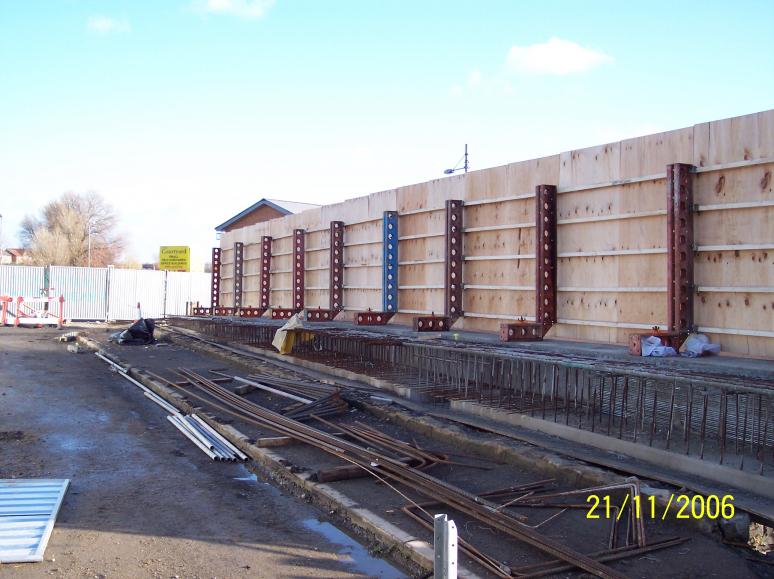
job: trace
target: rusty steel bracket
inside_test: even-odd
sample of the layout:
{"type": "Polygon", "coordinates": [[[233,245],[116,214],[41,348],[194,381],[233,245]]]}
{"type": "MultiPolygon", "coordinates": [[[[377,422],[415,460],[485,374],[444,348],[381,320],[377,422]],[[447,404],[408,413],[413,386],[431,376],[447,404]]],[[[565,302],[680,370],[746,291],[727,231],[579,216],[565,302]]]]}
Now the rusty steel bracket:
{"type": "Polygon", "coordinates": [[[221,258],[221,252],[220,248],[216,247],[212,248],[211,279],[211,307],[214,308],[220,305],[220,280],[221,258]]]}
{"type": "Polygon", "coordinates": [[[463,200],[447,200],[445,207],[446,212],[445,247],[446,252],[445,261],[444,305],[445,311],[443,316],[432,315],[415,317],[413,321],[413,327],[416,332],[437,331],[448,331],[458,318],[463,315],[463,285],[462,281],[463,263],[463,200]]]}
{"type": "Polygon", "coordinates": [[[207,316],[211,315],[211,308],[205,307],[193,307],[193,315],[196,316],[207,316]]]}
{"type": "Polygon", "coordinates": [[[522,320],[512,323],[504,323],[500,325],[500,340],[505,341],[540,341],[557,321],[557,187],[552,185],[537,185],[535,199],[536,197],[535,277],[535,323],[522,320]]]}
{"type": "Polygon", "coordinates": [[[543,339],[543,327],[542,323],[523,321],[518,321],[511,323],[504,323],[500,324],[500,337],[501,341],[538,341],[543,339]]]}
{"type": "Polygon", "coordinates": [[[446,245],[445,274],[445,316],[449,318],[450,326],[462,315],[463,287],[462,281],[463,263],[463,202],[459,200],[446,200],[446,226],[445,237],[446,245]]]}
{"type": "Polygon", "coordinates": [[[272,236],[262,236],[262,244],[260,265],[261,271],[260,278],[261,282],[260,291],[260,307],[267,310],[270,306],[271,278],[272,236]]]}
{"type": "Polygon", "coordinates": [[[236,316],[244,318],[261,318],[267,309],[261,308],[248,306],[244,306],[236,309],[236,316]]]}
{"type": "Polygon", "coordinates": [[[236,313],[236,309],[233,307],[218,306],[212,308],[212,315],[217,316],[234,316],[236,313]]]}
{"type": "Polygon", "coordinates": [[[329,262],[329,309],[309,309],[305,311],[304,320],[311,322],[325,322],[332,321],[343,309],[343,277],[344,223],[340,221],[330,221],[329,262]]]}
{"type": "Polygon", "coordinates": [[[684,337],[694,329],[693,303],[694,283],[694,252],[693,209],[693,180],[692,173],[696,170],[693,165],[681,163],[667,165],[667,279],[668,301],[668,330],[684,337]]]}
{"type": "Polygon", "coordinates": [[[235,242],[233,249],[233,280],[234,302],[234,307],[237,312],[242,305],[242,290],[243,280],[244,258],[244,244],[241,242],[235,242]]]}
{"type": "Polygon", "coordinates": [[[356,325],[384,325],[388,323],[391,318],[395,315],[395,312],[373,311],[368,311],[358,312],[355,317],[355,321],[356,325]]]}
{"type": "Polygon", "coordinates": [[[414,317],[413,322],[413,327],[414,331],[419,332],[444,331],[448,331],[453,323],[449,317],[431,315],[429,316],[422,316],[414,317]]]}
{"type": "Polygon", "coordinates": [[[293,303],[291,308],[272,308],[271,313],[271,319],[287,319],[304,309],[305,289],[305,231],[302,229],[294,229],[293,236],[293,256],[292,279],[292,297],[293,303]]]}
{"type": "Polygon", "coordinates": [[[398,211],[384,211],[383,218],[382,269],[382,311],[375,311],[369,310],[355,314],[355,325],[386,325],[398,310],[398,211]]]}

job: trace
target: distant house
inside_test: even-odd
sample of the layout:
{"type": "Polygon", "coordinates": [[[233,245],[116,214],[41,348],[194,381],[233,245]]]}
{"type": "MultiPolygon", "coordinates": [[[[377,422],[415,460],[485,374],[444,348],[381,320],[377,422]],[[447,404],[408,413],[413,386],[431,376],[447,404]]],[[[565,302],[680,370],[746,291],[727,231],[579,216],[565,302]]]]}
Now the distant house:
{"type": "Polygon", "coordinates": [[[28,260],[26,257],[26,250],[22,248],[6,248],[0,256],[0,264],[25,264],[28,260]]]}
{"type": "Polygon", "coordinates": [[[320,205],[264,198],[244,210],[221,224],[215,227],[216,232],[220,233],[230,231],[258,223],[315,208],[320,207],[320,205]]]}

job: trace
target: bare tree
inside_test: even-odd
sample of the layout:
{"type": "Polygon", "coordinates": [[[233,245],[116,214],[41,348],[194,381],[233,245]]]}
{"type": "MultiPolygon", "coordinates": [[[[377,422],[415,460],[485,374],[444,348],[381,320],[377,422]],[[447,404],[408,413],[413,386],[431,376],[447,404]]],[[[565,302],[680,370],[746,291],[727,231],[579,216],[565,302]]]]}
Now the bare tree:
{"type": "Polygon", "coordinates": [[[105,266],[116,262],[123,251],[124,242],[121,236],[116,232],[117,218],[113,208],[100,196],[93,192],[82,194],[68,192],[43,207],[38,216],[26,216],[22,222],[20,236],[23,245],[29,252],[31,262],[40,265],[57,265],[86,266],[90,262],[92,266],[105,266]]]}

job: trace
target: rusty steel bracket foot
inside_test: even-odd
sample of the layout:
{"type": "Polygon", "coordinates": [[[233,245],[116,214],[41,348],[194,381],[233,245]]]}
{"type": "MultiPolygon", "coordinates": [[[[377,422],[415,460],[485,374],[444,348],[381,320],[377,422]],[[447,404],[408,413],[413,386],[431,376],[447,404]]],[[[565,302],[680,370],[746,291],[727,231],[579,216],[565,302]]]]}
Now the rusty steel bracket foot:
{"type": "Polygon", "coordinates": [[[288,319],[300,311],[302,309],[284,308],[271,308],[271,319],[288,319]]]}
{"type": "Polygon", "coordinates": [[[500,339],[505,342],[522,341],[542,341],[544,334],[544,329],[543,324],[535,322],[515,322],[513,323],[504,323],[500,324],[500,339]]]}
{"type": "Polygon", "coordinates": [[[262,317],[266,310],[266,308],[261,308],[255,307],[248,306],[244,307],[240,307],[237,311],[236,315],[239,317],[248,318],[258,318],[262,317]]]}
{"type": "Polygon", "coordinates": [[[386,325],[395,314],[395,312],[374,311],[370,311],[358,312],[355,317],[355,325],[386,325]]]}
{"type": "Polygon", "coordinates": [[[444,331],[448,331],[455,320],[453,320],[447,316],[434,316],[421,316],[413,318],[413,327],[414,331],[419,332],[444,331]]]}
{"type": "Polygon", "coordinates": [[[333,321],[336,316],[343,310],[339,309],[321,309],[306,309],[304,316],[304,321],[311,322],[328,322],[333,321]]]}

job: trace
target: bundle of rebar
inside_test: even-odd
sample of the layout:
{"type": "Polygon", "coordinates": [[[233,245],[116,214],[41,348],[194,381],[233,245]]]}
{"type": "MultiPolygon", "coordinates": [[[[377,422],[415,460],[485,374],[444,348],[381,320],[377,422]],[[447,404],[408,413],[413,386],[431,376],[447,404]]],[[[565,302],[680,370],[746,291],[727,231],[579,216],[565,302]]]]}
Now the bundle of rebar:
{"type": "MultiPolygon", "coordinates": [[[[344,413],[349,409],[349,405],[340,395],[340,388],[322,383],[315,383],[278,379],[273,377],[250,375],[246,378],[231,376],[212,371],[215,373],[241,383],[276,395],[294,400],[293,404],[283,409],[282,413],[292,418],[303,421],[309,419],[313,416],[322,417],[330,417],[344,413]]],[[[177,385],[186,385],[185,381],[177,385]]],[[[217,382],[213,378],[210,382],[217,382]]]]}
{"type": "Polygon", "coordinates": [[[543,535],[509,514],[498,509],[498,505],[440,480],[420,470],[411,467],[398,460],[374,450],[343,439],[248,401],[200,375],[180,367],[176,373],[190,380],[192,387],[177,385],[168,380],[160,378],[170,386],[184,391],[188,396],[195,398],[217,410],[233,415],[241,420],[293,438],[360,467],[377,477],[408,486],[415,492],[443,503],[547,554],[567,564],[604,578],[622,578],[624,575],[595,559],[581,553],[558,541],[543,535]]]}

